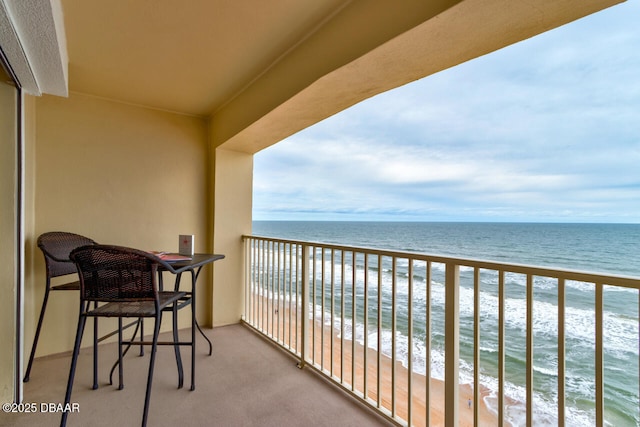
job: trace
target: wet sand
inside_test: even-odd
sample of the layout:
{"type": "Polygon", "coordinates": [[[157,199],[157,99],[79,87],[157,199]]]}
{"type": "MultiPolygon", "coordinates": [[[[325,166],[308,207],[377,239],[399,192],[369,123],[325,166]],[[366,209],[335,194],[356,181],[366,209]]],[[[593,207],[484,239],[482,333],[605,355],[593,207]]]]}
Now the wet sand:
{"type": "MultiPolygon", "coordinates": [[[[315,342],[316,341],[314,361],[318,364],[322,363],[323,370],[330,374],[333,360],[333,376],[340,377],[350,390],[355,383],[355,390],[364,393],[366,380],[367,399],[387,410],[396,414],[401,418],[408,421],[409,386],[411,387],[412,404],[411,413],[411,424],[417,426],[444,426],[445,405],[444,400],[444,381],[432,378],[429,382],[425,376],[414,372],[409,385],[409,373],[407,368],[396,360],[395,367],[396,384],[392,384],[392,369],[394,365],[392,359],[384,355],[378,356],[378,351],[368,348],[365,362],[364,347],[356,342],[354,353],[353,341],[341,340],[337,331],[325,326],[323,341],[319,326],[316,322],[315,342]],[[427,387],[428,387],[430,407],[428,423],[427,421],[427,387]],[[355,381],[352,380],[353,354],[355,354],[355,381]],[[378,385],[378,366],[380,373],[380,381],[378,385]],[[331,345],[333,335],[333,350],[331,345]],[[322,356],[320,348],[324,349],[322,356]]],[[[469,385],[461,385],[459,397],[459,426],[474,426],[474,409],[468,405],[469,400],[473,400],[473,391],[469,385]]],[[[479,425],[497,425],[497,416],[486,407],[481,396],[479,411],[479,425]]]]}
{"type": "MultiPolygon", "coordinates": [[[[365,361],[364,345],[340,338],[340,331],[326,325],[322,329],[319,321],[307,323],[313,330],[314,340],[309,343],[308,356],[312,363],[351,391],[366,398],[369,402],[386,412],[406,420],[411,417],[411,424],[415,426],[439,426],[444,425],[445,406],[443,381],[433,378],[428,381],[424,374],[413,373],[409,384],[409,370],[398,361],[394,364],[391,358],[384,355],[379,356],[376,350],[368,348],[365,361]],[[410,416],[408,413],[409,387],[411,387],[412,404],[410,416]],[[392,371],[395,367],[396,382],[392,384],[392,371]],[[429,402],[429,418],[427,423],[427,398],[429,402]],[[381,374],[378,383],[378,370],[381,374]],[[355,369],[355,379],[352,373],[355,369]]],[[[268,307],[265,312],[281,312],[285,316],[264,316],[269,335],[286,345],[296,346],[296,337],[300,340],[299,326],[292,317],[291,334],[291,341],[289,337],[289,314],[286,308],[280,307],[281,310],[272,310],[268,307]]],[[[469,408],[469,400],[473,401],[473,391],[469,385],[461,385],[459,396],[459,426],[474,426],[474,407],[469,408]]],[[[486,407],[483,399],[489,390],[482,390],[478,409],[479,425],[498,425],[497,415],[486,407]]]]}

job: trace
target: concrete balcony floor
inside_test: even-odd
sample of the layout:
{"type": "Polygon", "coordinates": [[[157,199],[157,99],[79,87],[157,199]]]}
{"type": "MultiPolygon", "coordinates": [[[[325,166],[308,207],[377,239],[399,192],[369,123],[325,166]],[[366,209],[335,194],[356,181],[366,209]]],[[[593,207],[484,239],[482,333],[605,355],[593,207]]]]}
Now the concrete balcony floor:
{"type": "MultiPolygon", "coordinates": [[[[374,426],[388,426],[388,423],[309,369],[297,369],[295,359],[246,327],[239,325],[204,330],[214,345],[213,355],[208,357],[206,341],[198,335],[196,354],[196,390],[190,392],[190,349],[182,346],[182,354],[185,370],[185,384],[183,389],[177,389],[177,373],[172,346],[163,346],[158,348],[150,407],[149,426],[374,426]]],[[[125,357],[124,390],[108,384],[108,374],[117,352],[116,344],[100,345],[99,389],[91,391],[92,375],[92,349],[83,349],[79,359],[71,402],[78,403],[80,412],[69,414],[68,426],[135,426],[141,423],[149,355],[148,350],[144,357],[139,357],[135,348],[125,357]]],[[[0,414],[0,426],[53,426],[60,424],[60,413],[40,413],[41,403],[59,403],[63,401],[70,363],[70,353],[36,358],[29,383],[24,384],[25,403],[37,403],[38,413],[0,414]]],[[[161,339],[170,340],[170,334],[164,333],[161,339]]],[[[87,334],[91,331],[91,321],[87,323],[87,334]]]]}

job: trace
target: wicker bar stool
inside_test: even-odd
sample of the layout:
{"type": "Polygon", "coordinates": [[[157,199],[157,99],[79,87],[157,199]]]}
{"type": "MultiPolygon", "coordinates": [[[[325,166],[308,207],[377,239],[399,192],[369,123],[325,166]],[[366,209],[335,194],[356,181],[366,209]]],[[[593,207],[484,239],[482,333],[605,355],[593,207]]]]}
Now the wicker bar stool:
{"type": "MultiPolygon", "coordinates": [[[[73,277],[73,281],[54,286],[51,285],[52,278],[65,276],[76,276],[77,270],[75,264],[69,259],[69,255],[72,250],[80,246],[96,244],[96,242],[89,238],[84,236],[72,233],[56,231],[45,233],[39,236],[37,241],[37,245],[44,255],[46,270],[46,286],[42,305],[31,351],[24,378],[24,382],[28,382],[30,375],[43,323],[45,313],[49,297],[51,291],[79,291],[79,282],[76,277],[73,277]]],[[[94,324],[94,333],[96,328],[94,324]]]]}
{"type": "MultiPolygon", "coordinates": [[[[131,344],[122,340],[122,318],[155,318],[152,342],[139,341],[132,344],[139,345],[151,345],[150,358],[142,422],[142,426],[146,426],[147,422],[156,352],[158,344],[172,344],[174,348],[180,385],[183,377],[182,366],[177,333],[177,319],[178,301],[186,296],[186,292],[174,291],[158,291],[158,267],[171,268],[168,264],[150,253],[130,248],[105,245],[91,245],[78,248],[71,252],[70,259],[76,263],[80,279],[80,310],[77,330],[65,399],[65,408],[70,402],[76,368],[83,332],[88,317],[109,317],[118,318],[118,360],[120,379],[120,388],[122,388],[123,346],[131,344]],[[166,307],[172,307],[173,321],[173,343],[159,343],[158,338],[163,312],[166,307]],[[97,307],[91,308],[92,303],[100,303],[97,307]]],[[[61,426],[66,426],[68,411],[62,413],[61,426]]]]}

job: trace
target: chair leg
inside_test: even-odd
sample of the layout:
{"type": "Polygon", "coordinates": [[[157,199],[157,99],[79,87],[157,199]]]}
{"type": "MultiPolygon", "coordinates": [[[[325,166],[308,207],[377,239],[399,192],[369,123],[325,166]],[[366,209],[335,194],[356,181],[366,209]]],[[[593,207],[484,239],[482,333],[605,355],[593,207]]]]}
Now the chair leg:
{"type": "MultiPolygon", "coordinates": [[[[140,340],[141,342],[144,341],[144,318],[140,318],[139,320],[140,330],[140,340]]],[[[140,345],[139,348],[139,355],[140,357],[144,356],[144,345],[140,345]]],[[[135,333],[134,336],[135,338],[135,333]]]]}
{"type": "MultiPolygon", "coordinates": [[[[127,345],[122,354],[123,359],[125,357],[132,345],[135,345],[135,339],[141,326],[143,318],[139,318],[136,323],[135,329],[130,340],[127,345]]],[[[109,384],[113,386],[113,374],[116,368],[116,367],[120,365],[120,361],[117,359],[112,366],[109,375],[109,384]]],[[[136,344],[137,345],[143,348],[143,344],[136,344]]],[[[142,343],[142,333],[140,341],[142,343]]]]}
{"type": "MultiPolygon", "coordinates": [[[[95,390],[99,388],[98,381],[98,318],[94,316],[93,321],[93,384],[92,389],[95,390]]],[[[95,308],[97,308],[98,304],[97,301],[94,305],[95,308]]]]}
{"type": "MultiPolygon", "coordinates": [[[[65,397],[65,408],[69,407],[72,391],[73,384],[77,362],[83,333],[86,322],[86,316],[80,316],[79,318],[76,336],[72,358],[68,381],[65,397]]],[[[65,427],[67,422],[68,412],[63,410],[60,426],[65,427]]]]}
{"type": "Polygon", "coordinates": [[[23,381],[28,382],[30,378],[30,373],[35,355],[41,329],[48,300],[50,289],[50,285],[47,281],[43,303],[41,309],[37,326],[31,351],[25,375],[23,381]]]}
{"type": "Polygon", "coordinates": [[[146,427],[147,423],[149,406],[150,401],[150,397],[152,385],[153,374],[159,334],[162,316],[162,310],[159,310],[156,316],[154,328],[153,338],[150,358],[147,384],[146,391],[144,408],[143,412],[142,427],[146,427]]]}
{"type": "Polygon", "coordinates": [[[181,359],[179,340],[178,332],[177,309],[177,302],[173,304],[172,317],[173,315],[173,331],[174,349],[176,360],[178,372],[178,389],[182,388],[184,380],[182,360],[181,359]]]}
{"type": "Polygon", "coordinates": [[[124,386],[123,385],[123,359],[122,340],[123,342],[122,335],[122,319],[120,316],[118,319],[118,369],[119,383],[118,390],[122,390],[124,386]]]}

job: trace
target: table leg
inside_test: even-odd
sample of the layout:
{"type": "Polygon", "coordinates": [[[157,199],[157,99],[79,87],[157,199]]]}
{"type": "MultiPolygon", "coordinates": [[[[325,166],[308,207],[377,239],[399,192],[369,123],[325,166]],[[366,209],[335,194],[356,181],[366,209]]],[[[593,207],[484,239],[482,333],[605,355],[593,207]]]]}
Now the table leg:
{"type": "Polygon", "coordinates": [[[191,363],[192,367],[191,372],[191,386],[190,390],[193,391],[195,390],[195,362],[196,344],[196,340],[195,331],[197,322],[196,321],[196,292],[195,285],[196,287],[197,273],[196,275],[193,270],[191,271],[192,283],[191,301],[192,309],[191,341],[192,350],[191,353],[191,363]]]}
{"type": "Polygon", "coordinates": [[[201,328],[199,324],[196,319],[196,321],[195,323],[197,328],[200,333],[205,339],[208,343],[209,347],[209,351],[208,355],[211,356],[212,354],[212,343],[209,339],[204,333],[201,328]]]}

